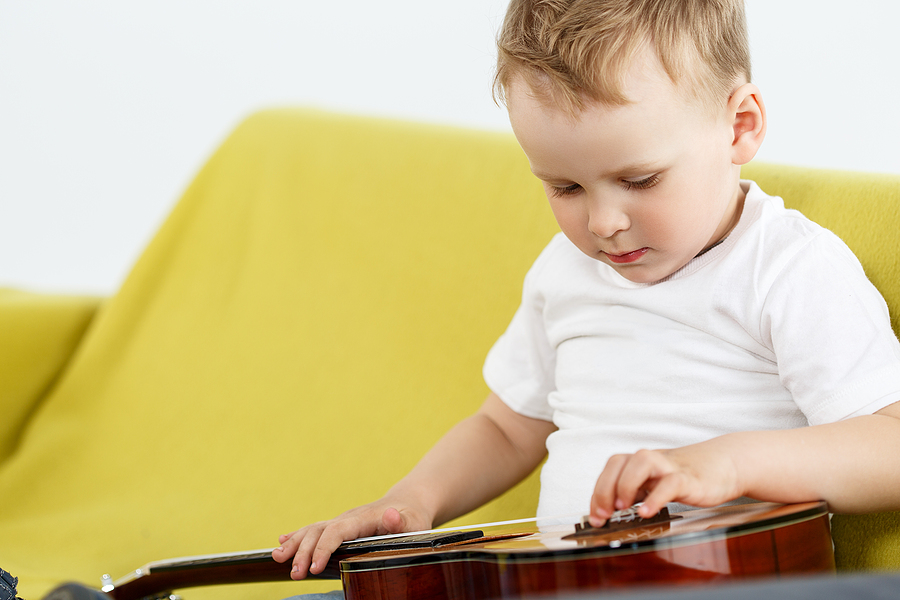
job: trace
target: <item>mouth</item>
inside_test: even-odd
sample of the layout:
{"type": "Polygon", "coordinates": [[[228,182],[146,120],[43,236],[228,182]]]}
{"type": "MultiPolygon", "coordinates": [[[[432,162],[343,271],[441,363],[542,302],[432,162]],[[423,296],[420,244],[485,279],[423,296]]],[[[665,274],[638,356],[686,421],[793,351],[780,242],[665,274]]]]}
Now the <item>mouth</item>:
{"type": "Polygon", "coordinates": [[[612,262],[618,264],[628,264],[636,261],[649,251],[649,248],[645,247],[634,251],[622,254],[612,254],[604,252],[603,254],[612,262]]]}

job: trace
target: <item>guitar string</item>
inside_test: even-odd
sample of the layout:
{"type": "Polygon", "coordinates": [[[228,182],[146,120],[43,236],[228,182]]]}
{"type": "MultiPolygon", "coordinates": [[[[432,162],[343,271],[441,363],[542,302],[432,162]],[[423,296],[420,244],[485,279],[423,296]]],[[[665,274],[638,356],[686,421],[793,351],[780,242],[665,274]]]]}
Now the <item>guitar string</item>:
{"type": "MultiPolygon", "coordinates": [[[[445,532],[460,531],[527,523],[551,522],[560,525],[566,525],[581,522],[585,516],[581,514],[564,515],[543,517],[535,517],[502,521],[458,526],[418,531],[367,537],[347,541],[343,544],[348,544],[393,539],[416,535],[425,535],[445,532]]],[[[244,557],[258,555],[270,554],[275,548],[194,556],[192,556],[155,561],[134,572],[138,573],[157,567],[166,567],[203,561],[244,557]]]]}
{"type": "Polygon", "coordinates": [[[458,526],[402,533],[366,537],[344,542],[348,544],[355,543],[384,540],[416,535],[424,535],[456,531],[468,530],[500,526],[528,523],[538,523],[543,521],[550,522],[555,525],[568,525],[580,522],[586,517],[582,514],[571,514],[545,517],[535,517],[502,521],[458,526]]]}

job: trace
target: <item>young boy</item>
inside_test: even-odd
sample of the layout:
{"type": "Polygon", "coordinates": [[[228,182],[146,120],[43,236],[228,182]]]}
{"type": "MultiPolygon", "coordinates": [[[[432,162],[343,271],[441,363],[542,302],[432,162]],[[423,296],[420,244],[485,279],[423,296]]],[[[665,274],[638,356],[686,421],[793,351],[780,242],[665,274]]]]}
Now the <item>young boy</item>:
{"type": "Polygon", "coordinates": [[[615,510],[643,501],[639,514],[650,517],[669,502],[708,507],[746,497],[786,503],[825,499],[835,512],[900,509],[900,346],[890,327],[886,306],[849,250],[835,237],[739,177],[740,166],[751,160],[765,137],[766,114],[759,90],[752,84],[741,0],[512,0],[500,37],[497,85],[518,140],[544,188],[563,233],[553,239],[526,276],[522,305],[488,356],[484,371],[491,393],[478,413],[457,425],[382,499],[280,537],[275,560],[293,560],[295,580],[320,571],[341,541],[372,535],[427,529],[469,511],[512,486],[550,454],[543,469],[539,516],[588,512],[593,525],[602,525],[615,510]]]}

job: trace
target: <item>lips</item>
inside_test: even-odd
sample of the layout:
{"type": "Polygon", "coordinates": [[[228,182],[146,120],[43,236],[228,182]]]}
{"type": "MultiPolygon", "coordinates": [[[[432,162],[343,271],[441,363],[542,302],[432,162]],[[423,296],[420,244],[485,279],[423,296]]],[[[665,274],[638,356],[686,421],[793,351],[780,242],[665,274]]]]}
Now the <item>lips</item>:
{"type": "Polygon", "coordinates": [[[622,254],[616,254],[604,253],[611,262],[618,264],[628,264],[636,261],[649,251],[649,248],[645,247],[634,251],[622,254]]]}

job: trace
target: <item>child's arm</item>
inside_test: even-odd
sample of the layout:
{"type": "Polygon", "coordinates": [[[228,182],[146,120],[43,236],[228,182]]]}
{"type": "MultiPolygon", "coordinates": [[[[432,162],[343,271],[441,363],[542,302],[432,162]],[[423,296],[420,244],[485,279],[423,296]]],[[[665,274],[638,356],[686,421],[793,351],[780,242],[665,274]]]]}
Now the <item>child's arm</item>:
{"type": "Polygon", "coordinates": [[[646,451],[612,457],[598,479],[591,503],[591,524],[602,525],[614,510],[627,507],[642,499],[641,516],[652,516],[668,502],[680,502],[697,506],[712,506],[744,496],[760,500],[786,503],[825,500],[834,512],[863,512],[900,509],[900,403],[894,403],[872,415],[857,417],[834,423],[787,430],[750,432],[729,434],[704,442],[670,450],[646,451]]]}
{"type": "Polygon", "coordinates": [[[530,473],[544,457],[546,437],[556,428],[552,423],[523,416],[514,412],[492,392],[477,413],[456,425],[427,453],[417,465],[380,500],[351,510],[329,521],[313,524],[279,538],[280,547],[273,552],[273,558],[280,563],[293,557],[292,579],[303,579],[308,572],[318,574],[324,569],[329,557],[343,541],[369,536],[429,529],[433,526],[464,514],[503,492],[530,473]]]}

